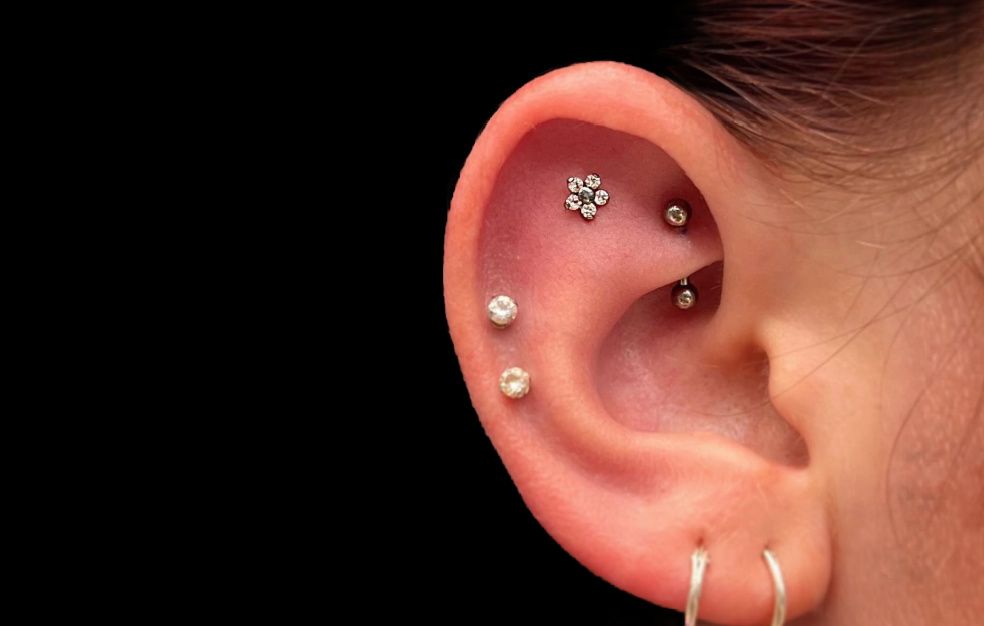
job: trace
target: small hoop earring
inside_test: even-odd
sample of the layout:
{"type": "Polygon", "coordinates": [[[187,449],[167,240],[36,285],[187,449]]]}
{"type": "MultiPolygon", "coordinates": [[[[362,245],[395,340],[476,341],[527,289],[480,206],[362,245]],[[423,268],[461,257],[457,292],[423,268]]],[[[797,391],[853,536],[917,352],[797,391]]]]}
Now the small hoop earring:
{"type": "Polygon", "coordinates": [[[787,598],[785,585],[779,564],[775,556],[769,549],[764,549],[763,556],[767,564],[774,584],[775,596],[773,615],[771,623],[771,626],[782,626],[785,622],[787,598]]]}
{"type": "Polygon", "coordinates": [[[685,626],[696,626],[698,617],[698,610],[704,575],[709,561],[709,557],[705,548],[701,546],[694,551],[691,557],[691,575],[690,586],[685,613],[685,626]]]}

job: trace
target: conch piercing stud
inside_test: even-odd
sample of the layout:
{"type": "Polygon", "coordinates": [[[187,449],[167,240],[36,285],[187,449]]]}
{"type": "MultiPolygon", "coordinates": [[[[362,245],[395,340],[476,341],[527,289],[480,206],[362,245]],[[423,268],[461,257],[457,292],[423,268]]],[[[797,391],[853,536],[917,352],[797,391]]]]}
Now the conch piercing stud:
{"type": "Polygon", "coordinates": [[[773,614],[771,626],[782,626],[785,620],[787,599],[786,590],[782,574],[777,560],[775,556],[769,549],[764,549],[763,556],[769,569],[773,581],[775,597],[773,614]]]}
{"type": "Polygon", "coordinates": [[[671,226],[679,228],[684,226],[688,223],[691,211],[690,206],[686,201],[677,199],[670,202],[664,211],[664,220],[671,226]]]}
{"type": "Polygon", "coordinates": [[[696,304],[698,296],[696,288],[689,283],[689,278],[683,278],[674,287],[672,291],[672,301],[679,309],[686,310],[691,308],[696,304]]]}
{"type": "Polygon", "coordinates": [[[566,183],[571,194],[565,201],[565,207],[572,211],[579,211],[585,220],[593,220],[597,211],[597,207],[605,205],[609,199],[608,192],[599,188],[601,184],[601,179],[599,175],[593,173],[588,175],[583,179],[576,177],[570,177],[566,183]]]}
{"type": "Polygon", "coordinates": [[[691,574],[690,587],[685,612],[685,626],[696,626],[698,617],[698,610],[704,575],[709,561],[709,557],[705,548],[701,546],[694,551],[691,557],[691,574]]]}
{"type": "Polygon", "coordinates": [[[529,392],[530,384],[530,376],[528,372],[518,367],[510,367],[503,371],[499,380],[499,386],[502,393],[506,396],[512,399],[518,399],[523,397],[529,392]]]}
{"type": "Polygon", "coordinates": [[[489,318],[494,327],[502,329],[512,324],[516,317],[518,312],[518,308],[516,302],[509,295],[497,295],[490,300],[487,308],[489,318]]]}

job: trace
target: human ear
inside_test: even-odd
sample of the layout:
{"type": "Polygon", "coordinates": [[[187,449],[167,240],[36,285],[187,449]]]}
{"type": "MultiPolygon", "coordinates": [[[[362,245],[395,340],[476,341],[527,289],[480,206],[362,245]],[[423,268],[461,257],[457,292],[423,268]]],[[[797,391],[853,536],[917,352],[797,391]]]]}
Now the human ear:
{"type": "Polygon", "coordinates": [[[809,431],[795,407],[805,396],[769,397],[796,359],[773,360],[785,330],[772,325],[771,310],[781,304],[781,292],[762,267],[776,261],[769,240],[749,226],[748,213],[768,210],[765,170],[695,100],[664,80],[638,69],[609,62],[570,66],[529,83],[504,103],[476,142],[455,191],[446,233],[445,294],[450,330],[468,389],[480,420],[531,511],[556,540],[587,567],[620,588],[661,605],[682,610],[687,598],[691,552],[702,545],[711,556],[700,604],[700,617],[722,624],[765,624],[772,613],[774,588],[762,555],[767,547],[779,558],[788,591],[790,620],[809,611],[823,600],[832,563],[824,484],[811,468],[809,431]],[[597,172],[610,199],[590,221],[565,207],[568,178],[597,172]],[[509,294],[518,304],[517,320],[503,330],[490,324],[485,305],[496,294],[509,294]],[[530,373],[531,391],[519,400],[500,394],[499,373],[516,365],[530,373]],[[701,295],[696,307],[682,311],[671,304],[670,291],[680,278],[690,277],[701,295]],[[662,219],[666,203],[679,198],[691,204],[691,217],[685,229],[671,227],[662,219]]]}

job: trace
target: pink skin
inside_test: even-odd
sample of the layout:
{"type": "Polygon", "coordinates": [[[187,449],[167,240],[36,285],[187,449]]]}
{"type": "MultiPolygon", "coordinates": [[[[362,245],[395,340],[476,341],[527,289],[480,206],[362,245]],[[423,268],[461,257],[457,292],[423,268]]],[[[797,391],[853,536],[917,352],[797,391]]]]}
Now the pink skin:
{"type": "Polygon", "coordinates": [[[736,625],[769,623],[774,592],[761,552],[770,546],[783,569],[789,594],[788,619],[843,617],[865,589],[884,585],[856,563],[880,548],[887,517],[864,503],[884,502],[884,473],[906,405],[925,375],[899,364],[924,357],[939,347],[899,340],[899,317],[855,331],[896,295],[899,278],[870,282],[856,272],[872,249],[856,246],[875,225],[860,224],[849,233],[800,233],[804,204],[841,201],[775,178],[695,100],[647,71],[601,62],[567,68],[531,82],[502,106],[474,146],[455,192],[446,235],[445,286],[449,325],[472,401],[487,432],[534,515],[560,544],[596,574],[649,601],[682,611],[688,590],[690,554],[701,542],[711,555],[699,611],[703,620],[736,625]],[[567,178],[598,172],[611,199],[590,223],[563,207],[567,178]],[[506,292],[519,302],[519,317],[507,330],[494,329],[482,313],[490,296],[506,292]],[[532,390],[524,400],[508,400],[497,389],[498,373],[515,364],[531,372],[532,390]],[[686,198],[694,209],[686,235],[666,225],[660,214],[667,200],[686,198]],[[683,276],[693,276],[702,298],[691,312],[670,305],[669,290],[683,276]]]}

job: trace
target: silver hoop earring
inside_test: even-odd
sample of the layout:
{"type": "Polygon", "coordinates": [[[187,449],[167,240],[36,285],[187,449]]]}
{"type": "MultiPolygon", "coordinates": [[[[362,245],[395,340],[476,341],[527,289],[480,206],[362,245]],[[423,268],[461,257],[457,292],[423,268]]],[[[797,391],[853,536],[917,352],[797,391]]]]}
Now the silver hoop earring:
{"type": "Polygon", "coordinates": [[[774,608],[771,626],[782,626],[785,622],[787,598],[785,585],[779,564],[775,556],[769,549],[765,549],[763,555],[768,567],[773,581],[775,594],[774,608]]]}
{"type": "Polygon", "coordinates": [[[701,546],[694,551],[691,557],[691,575],[690,586],[685,613],[685,626],[696,626],[698,617],[698,610],[704,575],[709,561],[709,557],[705,548],[701,546]]]}

